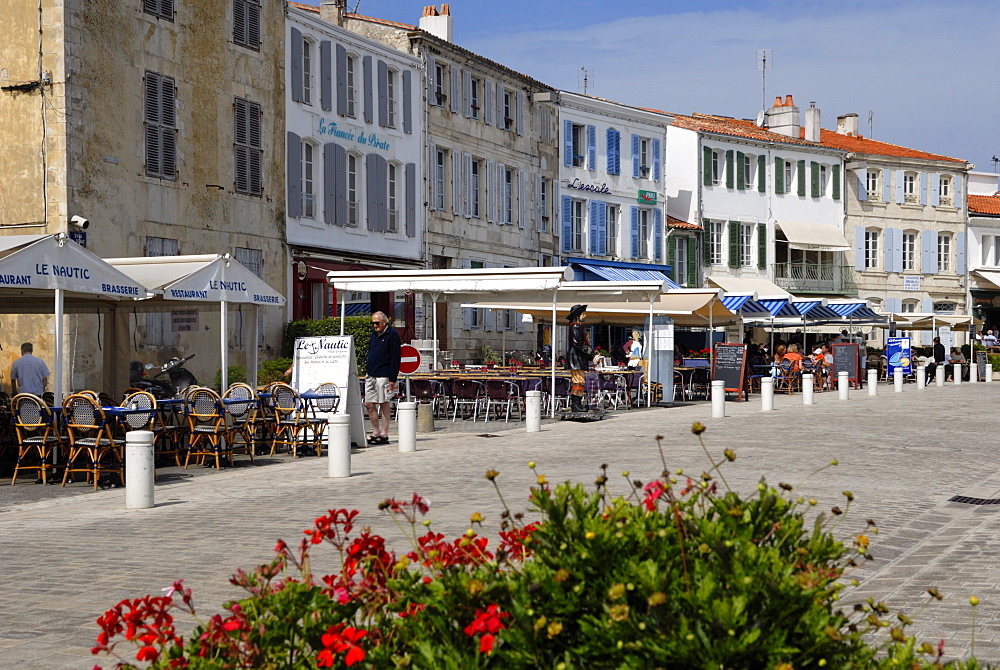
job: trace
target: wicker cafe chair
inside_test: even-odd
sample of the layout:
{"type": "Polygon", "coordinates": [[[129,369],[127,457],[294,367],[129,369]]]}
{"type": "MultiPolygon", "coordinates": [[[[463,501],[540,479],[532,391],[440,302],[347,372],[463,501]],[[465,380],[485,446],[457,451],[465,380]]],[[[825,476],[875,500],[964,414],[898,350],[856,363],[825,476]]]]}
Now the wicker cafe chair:
{"type": "Polygon", "coordinates": [[[309,418],[315,424],[312,429],[315,433],[313,437],[316,445],[317,456],[322,456],[322,449],[325,439],[325,432],[328,426],[328,415],[337,413],[341,400],[340,388],[335,382],[320,383],[314,390],[315,393],[326,397],[317,398],[310,401],[308,407],[310,414],[309,418]]]}
{"type": "Polygon", "coordinates": [[[317,423],[310,418],[307,407],[296,390],[287,384],[277,383],[272,388],[272,399],[277,420],[277,427],[271,450],[272,455],[281,447],[287,447],[292,454],[293,458],[297,458],[300,444],[304,447],[316,449],[316,433],[317,423]]]}
{"type": "Polygon", "coordinates": [[[215,391],[205,388],[196,388],[188,393],[185,399],[185,412],[188,424],[188,452],[185,459],[185,469],[187,469],[192,456],[196,456],[196,462],[203,461],[205,457],[214,457],[216,469],[221,469],[221,456],[228,457],[230,467],[233,465],[233,450],[226,440],[227,429],[222,400],[215,391]]]}
{"type": "Polygon", "coordinates": [[[114,437],[112,426],[99,403],[92,396],[84,394],[73,394],[66,398],[63,409],[63,418],[68,434],[70,445],[62,482],[63,487],[73,472],[85,472],[89,481],[92,477],[94,489],[97,489],[101,475],[105,473],[116,475],[123,486],[124,476],[123,440],[114,437]]]}
{"type": "Polygon", "coordinates": [[[248,384],[242,383],[233,383],[226,391],[222,398],[223,402],[226,430],[225,440],[234,454],[239,451],[249,456],[252,464],[254,461],[254,435],[256,431],[253,420],[257,404],[256,394],[248,384]]]}
{"type": "Polygon", "coordinates": [[[12,402],[12,408],[18,448],[18,454],[11,485],[15,485],[19,472],[37,470],[43,483],[47,483],[47,472],[52,452],[60,443],[54,423],[54,415],[39,397],[26,393],[22,393],[15,396],[12,402]]]}

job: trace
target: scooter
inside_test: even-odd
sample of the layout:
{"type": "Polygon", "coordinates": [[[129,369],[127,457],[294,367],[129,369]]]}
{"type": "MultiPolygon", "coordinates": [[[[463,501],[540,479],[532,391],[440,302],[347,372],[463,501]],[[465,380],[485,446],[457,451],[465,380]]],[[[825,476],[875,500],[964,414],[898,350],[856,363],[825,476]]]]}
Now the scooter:
{"type": "Polygon", "coordinates": [[[150,392],[156,399],[162,399],[176,397],[188,386],[197,385],[198,381],[190,371],[182,366],[197,354],[193,354],[183,358],[173,358],[163,365],[157,373],[151,376],[146,376],[145,370],[150,370],[157,367],[148,362],[144,367],[145,371],[137,361],[130,362],[130,382],[133,387],[150,392]],[[158,378],[165,373],[168,375],[169,382],[158,378]],[[138,379],[136,376],[138,366],[138,379]]]}

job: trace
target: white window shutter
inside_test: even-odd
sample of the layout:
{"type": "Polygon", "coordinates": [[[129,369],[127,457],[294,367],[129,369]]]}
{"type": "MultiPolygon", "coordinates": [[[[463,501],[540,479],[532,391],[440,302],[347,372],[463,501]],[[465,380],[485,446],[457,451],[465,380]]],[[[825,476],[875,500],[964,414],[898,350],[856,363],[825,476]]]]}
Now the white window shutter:
{"type": "Polygon", "coordinates": [[[436,209],[436,203],[438,199],[438,183],[436,177],[437,146],[434,144],[430,144],[429,147],[426,173],[430,188],[428,190],[430,197],[429,209],[433,210],[436,209]]]}
{"type": "Polygon", "coordinates": [[[535,219],[535,227],[537,232],[545,232],[543,216],[541,194],[542,192],[542,184],[543,176],[540,174],[536,174],[534,188],[535,194],[534,203],[532,209],[535,219]]]}

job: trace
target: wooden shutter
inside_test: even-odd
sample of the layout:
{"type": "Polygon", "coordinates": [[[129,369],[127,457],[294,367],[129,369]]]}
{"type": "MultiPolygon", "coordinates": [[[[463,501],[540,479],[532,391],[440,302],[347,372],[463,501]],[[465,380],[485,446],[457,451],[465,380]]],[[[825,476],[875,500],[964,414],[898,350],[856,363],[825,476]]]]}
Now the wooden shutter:
{"type": "Polygon", "coordinates": [[[934,208],[940,206],[940,174],[934,173],[930,175],[930,186],[931,192],[930,196],[931,204],[934,208]]]}
{"type": "Polygon", "coordinates": [[[765,270],[767,269],[767,254],[768,248],[767,231],[767,227],[765,223],[757,223],[758,259],[758,269],[765,270]]]}
{"type": "Polygon", "coordinates": [[[176,175],[176,125],[175,102],[175,80],[170,77],[160,77],[160,108],[161,176],[167,179],[174,179],[176,175]]]}
{"type": "Polygon", "coordinates": [[[461,153],[456,150],[450,153],[452,168],[452,184],[453,206],[453,212],[455,216],[460,216],[464,213],[463,209],[464,199],[464,192],[462,186],[461,157],[461,153]]]}
{"type": "Polygon", "coordinates": [[[730,268],[740,268],[740,239],[741,225],[739,221],[728,221],[729,235],[729,255],[728,264],[730,268]]]}
{"type": "Polygon", "coordinates": [[[775,194],[784,194],[786,190],[784,182],[784,159],[775,156],[774,167],[775,194]]]}
{"type": "Polygon", "coordinates": [[[335,153],[337,144],[327,143],[322,146],[323,204],[323,220],[326,225],[344,225],[336,217],[336,202],[337,178],[335,153]]]}
{"type": "Polygon", "coordinates": [[[363,103],[363,116],[366,123],[373,123],[374,116],[373,93],[373,58],[369,55],[365,55],[362,60],[362,67],[364,84],[363,103]]]}
{"type": "Polygon", "coordinates": [[[668,235],[666,245],[667,251],[666,264],[670,266],[669,277],[679,284],[683,284],[684,283],[682,279],[678,277],[676,266],[676,247],[677,237],[675,236],[668,235]]]}
{"type": "Polygon", "coordinates": [[[858,179],[858,201],[868,201],[867,178],[867,168],[862,168],[855,171],[858,179]]]}
{"type": "Polygon", "coordinates": [[[663,257],[663,211],[659,208],[653,209],[653,229],[654,261],[658,263],[662,263],[663,257]]]}
{"type": "Polygon", "coordinates": [[[567,252],[572,251],[572,199],[568,196],[563,196],[562,209],[562,238],[562,251],[567,252]]]}
{"type": "Polygon", "coordinates": [[[882,202],[887,203],[891,202],[891,171],[888,169],[882,169],[882,202]]]}
{"type": "Polygon", "coordinates": [[[249,146],[248,155],[248,161],[249,193],[253,195],[260,195],[262,191],[262,140],[261,125],[262,107],[257,103],[247,102],[247,138],[249,146]]]}
{"type": "Polygon", "coordinates": [[[639,257],[639,210],[638,206],[631,206],[630,219],[630,234],[631,252],[630,256],[633,260],[639,257]]]}
{"type": "Polygon", "coordinates": [[[758,192],[762,193],[766,192],[766,184],[767,180],[766,177],[767,159],[765,155],[762,154],[758,156],[758,161],[757,184],[758,192]]]}
{"type": "Polygon", "coordinates": [[[711,222],[707,219],[702,220],[703,230],[701,235],[702,249],[702,257],[704,266],[707,268],[711,265],[711,245],[710,240],[711,234],[710,230],[711,226],[711,222]]]}
{"type": "Polygon", "coordinates": [[[832,198],[835,200],[840,200],[841,196],[841,166],[835,163],[832,167],[832,198]]]}
{"type": "Polygon", "coordinates": [[[491,223],[496,221],[497,217],[497,209],[498,191],[496,187],[496,169],[494,161],[486,160],[486,186],[487,184],[486,220],[491,223]]]}
{"type": "Polygon", "coordinates": [[[745,154],[742,152],[736,152],[736,186],[737,190],[745,190],[746,187],[744,166],[745,154]]]}
{"type": "Polygon", "coordinates": [[[260,46],[260,7],[255,0],[247,3],[246,13],[247,25],[246,43],[248,47],[255,50],[259,50],[260,46]]]}
{"type": "Polygon", "coordinates": [[[959,232],[953,237],[956,257],[956,261],[954,270],[956,274],[964,275],[966,271],[966,233],[962,232],[959,232]]]}
{"type": "MultiPolygon", "coordinates": [[[[291,88],[292,100],[298,102],[303,102],[303,70],[302,66],[303,50],[303,45],[302,32],[292,26],[290,33],[291,73],[291,88]]],[[[241,4],[238,0],[237,5],[241,4]]]]}
{"type": "Polygon", "coordinates": [[[521,170],[517,170],[515,176],[517,180],[518,188],[517,196],[518,198],[517,212],[518,222],[518,226],[521,230],[525,228],[525,214],[526,210],[525,193],[525,172],[521,170]]]}
{"type": "Polygon", "coordinates": [[[866,229],[860,225],[855,228],[855,270],[859,272],[868,269],[866,265],[866,229]]]}
{"type": "MultiPolygon", "coordinates": [[[[336,114],[346,116],[348,112],[347,67],[348,54],[345,47],[338,43],[335,50],[336,54],[336,114]]],[[[322,42],[321,47],[321,67],[323,82],[321,86],[321,105],[324,110],[329,110],[331,92],[326,81],[330,67],[327,61],[329,57],[329,46],[326,49],[327,55],[323,57],[323,45],[329,45],[330,42],[322,42]]]]}
{"type": "Polygon", "coordinates": [[[796,166],[797,192],[799,196],[806,196],[806,179],[805,160],[798,160],[796,166]]]}
{"type": "Polygon", "coordinates": [[[462,82],[462,102],[463,116],[466,118],[472,118],[473,114],[472,105],[472,76],[470,71],[466,70],[461,70],[462,82]]]}
{"type": "Polygon", "coordinates": [[[734,150],[728,150],[725,152],[726,188],[729,189],[733,189],[735,184],[734,183],[734,150]]]}
{"type": "MultiPolygon", "coordinates": [[[[687,287],[692,288],[699,286],[698,276],[696,239],[692,237],[687,237],[687,287]]],[[[682,278],[678,278],[678,283],[683,283],[679,280],[682,278]]]]}
{"type": "Polygon", "coordinates": [[[707,146],[703,146],[703,186],[709,186],[713,185],[712,161],[713,161],[713,150],[707,146]]]}
{"type": "Polygon", "coordinates": [[[404,175],[406,192],[405,195],[405,234],[409,237],[415,237],[416,233],[416,196],[417,192],[416,183],[416,163],[407,163],[404,167],[404,175]]]}
{"type": "Polygon", "coordinates": [[[378,60],[377,64],[378,112],[378,125],[383,128],[388,127],[388,66],[386,62],[382,60],[378,60]]]}
{"type": "Polygon", "coordinates": [[[920,172],[917,176],[916,186],[918,190],[918,200],[921,205],[927,205],[927,173],[920,172]]]}
{"type": "Polygon", "coordinates": [[[810,161],[810,189],[811,197],[816,198],[820,197],[820,164],[814,161],[810,161]]]}
{"type": "Polygon", "coordinates": [[[302,171],[301,156],[301,136],[289,131],[286,136],[286,149],[287,161],[286,174],[287,196],[287,216],[297,218],[302,216],[301,199],[301,175],[302,171]]]}
{"type": "Polygon", "coordinates": [[[506,127],[504,112],[504,98],[506,90],[505,86],[501,82],[497,82],[496,87],[496,104],[495,109],[487,109],[486,114],[495,113],[496,128],[505,129],[506,127]]]}
{"type": "Polygon", "coordinates": [[[335,184],[335,195],[334,224],[346,227],[348,220],[347,187],[347,153],[345,147],[335,144],[333,151],[333,168],[335,184]]]}
{"type": "Polygon", "coordinates": [[[921,241],[921,271],[925,274],[937,274],[939,266],[938,261],[937,232],[933,230],[923,230],[920,235],[921,241]]]}
{"type": "Polygon", "coordinates": [[[518,136],[523,136],[524,128],[524,111],[526,100],[524,91],[517,91],[516,102],[516,131],[518,136]]]}
{"type": "Polygon", "coordinates": [[[493,95],[494,85],[492,81],[488,79],[484,79],[483,89],[485,94],[483,111],[482,118],[487,125],[493,125],[494,121],[494,111],[493,95]]]}
{"type": "Polygon", "coordinates": [[[632,152],[632,156],[633,178],[640,178],[640,143],[641,141],[639,135],[634,134],[631,136],[632,152]]]}
{"type": "Polygon", "coordinates": [[[904,189],[905,173],[902,169],[895,172],[896,186],[896,203],[903,203],[905,200],[905,193],[904,189]]]}
{"type": "Polygon", "coordinates": [[[564,120],[563,127],[563,163],[565,167],[573,167],[573,122],[570,120],[564,120]]]}
{"type": "Polygon", "coordinates": [[[607,155],[607,173],[611,175],[616,175],[620,174],[620,162],[619,158],[620,142],[620,136],[618,131],[609,128],[606,132],[607,155]]]}
{"type": "Polygon", "coordinates": [[[401,75],[402,85],[402,102],[403,130],[405,134],[412,134],[412,71],[407,69],[403,71],[401,75]]]}
{"type": "Polygon", "coordinates": [[[246,0],[236,0],[233,4],[234,17],[233,22],[233,42],[242,46],[247,44],[247,13],[246,0]]]}
{"type": "Polygon", "coordinates": [[[592,199],[589,203],[589,220],[588,225],[589,249],[589,253],[594,256],[600,255],[599,249],[598,222],[598,212],[599,206],[605,204],[592,199]]]}
{"type": "Polygon", "coordinates": [[[436,92],[437,76],[436,62],[432,55],[427,57],[426,84],[426,100],[429,105],[441,106],[441,101],[438,100],[436,92]]]}
{"type": "Polygon", "coordinates": [[[596,126],[592,125],[587,125],[587,167],[589,171],[596,171],[597,165],[596,132],[596,126]]]}
{"type": "Polygon", "coordinates": [[[161,172],[162,144],[161,139],[160,107],[162,103],[161,84],[161,78],[159,74],[147,71],[144,78],[144,101],[145,141],[145,164],[147,175],[152,176],[159,176],[161,172]]]}

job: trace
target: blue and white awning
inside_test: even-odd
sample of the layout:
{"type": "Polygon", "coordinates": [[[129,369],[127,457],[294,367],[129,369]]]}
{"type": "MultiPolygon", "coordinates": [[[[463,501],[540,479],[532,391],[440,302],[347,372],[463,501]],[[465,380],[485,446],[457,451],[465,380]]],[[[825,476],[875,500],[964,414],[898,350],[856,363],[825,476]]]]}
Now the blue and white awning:
{"type": "Polygon", "coordinates": [[[827,305],[820,304],[809,310],[807,315],[810,323],[822,320],[826,321],[831,320],[840,320],[840,316],[827,305]]]}
{"type": "Polygon", "coordinates": [[[580,267],[606,280],[613,281],[665,281],[672,290],[682,288],[661,271],[657,270],[638,268],[624,268],[592,264],[576,263],[580,267]]]}
{"type": "Polygon", "coordinates": [[[817,307],[821,306],[823,301],[820,299],[804,299],[802,300],[794,300],[792,304],[799,313],[803,316],[809,315],[811,311],[817,307]]]}
{"type": "Polygon", "coordinates": [[[724,294],[721,299],[724,306],[731,311],[735,313],[739,312],[744,305],[753,298],[753,294],[724,294]]]}
{"type": "Polygon", "coordinates": [[[793,318],[801,315],[799,313],[787,298],[762,298],[758,302],[764,306],[767,312],[773,317],[779,318],[784,317],[789,317],[793,318]]]}
{"type": "Polygon", "coordinates": [[[849,318],[859,310],[867,306],[864,301],[852,302],[843,302],[829,303],[828,306],[838,315],[843,318],[849,318]]]}

